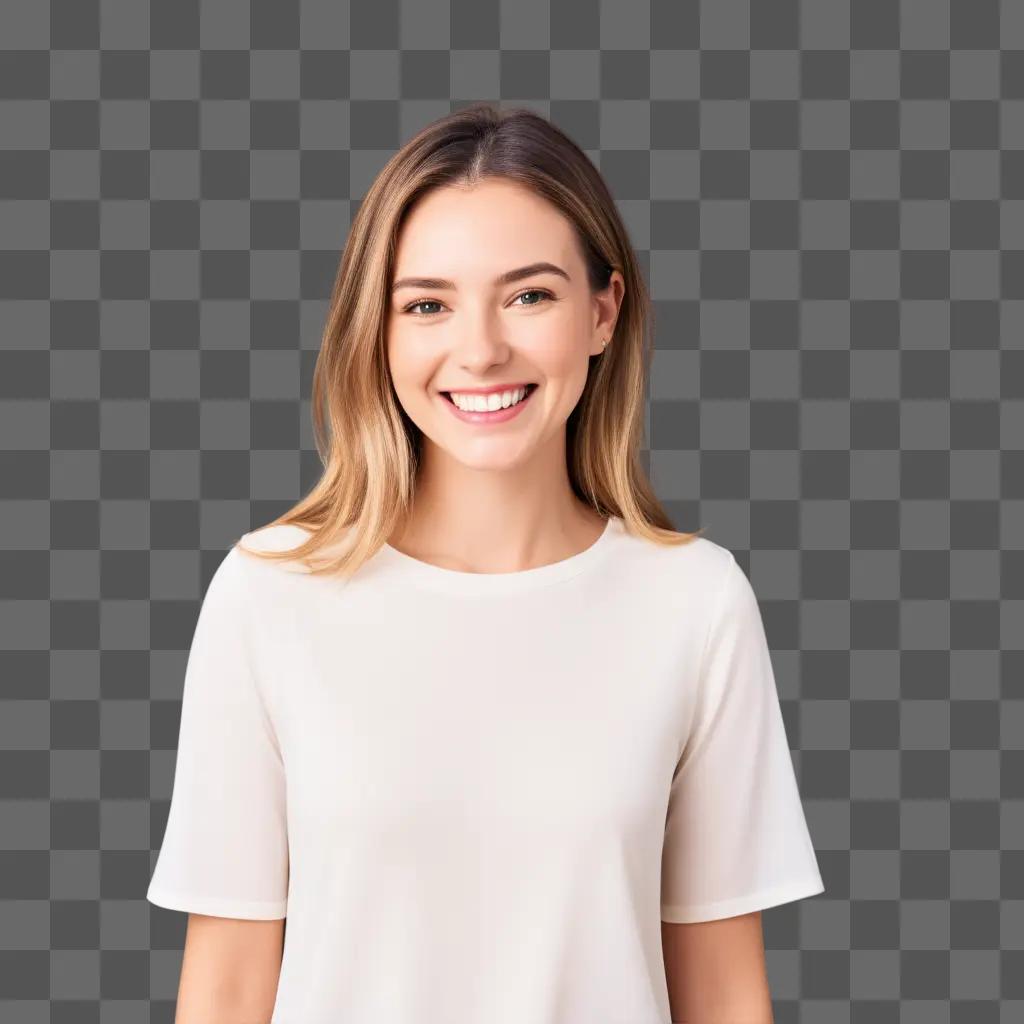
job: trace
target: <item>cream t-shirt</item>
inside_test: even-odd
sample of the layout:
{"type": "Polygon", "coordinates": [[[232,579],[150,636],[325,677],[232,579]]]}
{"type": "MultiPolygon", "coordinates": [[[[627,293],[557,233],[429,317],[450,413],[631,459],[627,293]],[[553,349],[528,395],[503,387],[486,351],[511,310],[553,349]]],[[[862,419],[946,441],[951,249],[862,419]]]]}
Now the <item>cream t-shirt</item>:
{"type": "MultiPolygon", "coordinates": [[[[233,546],[218,567],[204,596],[185,671],[178,750],[167,825],[146,898],[172,910],[246,919],[288,918],[273,1024],[668,1024],[670,1017],[659,922],[694,922],[741,914],[822,893],[824,888],[802,808],[756,595],[731,551],[704,537],[671,549],[635,536],[614,516],[595,545],[565,560],[517,573],[475,574],[436,567],[385,545],[350,581],[312,576],[297,563],[262,563],[233,546]]],[[[276,525],[244,535],[245,546],[290,549],[305,535],[301,527],[276,525]]]]}

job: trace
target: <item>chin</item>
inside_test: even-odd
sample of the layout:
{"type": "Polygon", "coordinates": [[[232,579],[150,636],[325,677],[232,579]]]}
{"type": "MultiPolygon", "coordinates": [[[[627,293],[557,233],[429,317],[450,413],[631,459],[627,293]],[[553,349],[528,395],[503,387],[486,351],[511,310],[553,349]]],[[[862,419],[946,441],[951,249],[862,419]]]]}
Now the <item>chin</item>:
{"type": "Polygon", "coordinates": [[[519,470],[530,462],[529,452],[520,451],[510,452],[506,456],[492,452],[481,451],[475,454],[471,451],[463,450],[459,448],[443,448],[445,456],[455,462],[467,468],[477,472],[509,472],[519,470]]]}

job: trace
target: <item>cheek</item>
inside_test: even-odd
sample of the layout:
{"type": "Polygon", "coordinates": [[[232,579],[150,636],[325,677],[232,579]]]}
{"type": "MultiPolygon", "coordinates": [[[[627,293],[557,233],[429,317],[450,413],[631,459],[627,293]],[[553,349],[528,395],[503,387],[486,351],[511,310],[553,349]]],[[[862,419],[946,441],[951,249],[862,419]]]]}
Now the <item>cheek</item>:
{"type": "Polygon", "coordinates": [[[386,352],[389,369],[397,392],[402,397],[414,398],[417,392],[421,392],[431,379],[434,368],[428,353],[419,349],[412,338],[404,337],[400,330],[391,330],[387,337],[386,352]]]}
{"type": "Polygon", "coordinates": [[[585,344],[585,333],[573,319],[565,318],[557,323],[553,317],[550,322],[530,337],[530,359],[543,375],[552,382],[559,381],[572,383],[585,378],[588,366],[588,355],[585,344]]]}

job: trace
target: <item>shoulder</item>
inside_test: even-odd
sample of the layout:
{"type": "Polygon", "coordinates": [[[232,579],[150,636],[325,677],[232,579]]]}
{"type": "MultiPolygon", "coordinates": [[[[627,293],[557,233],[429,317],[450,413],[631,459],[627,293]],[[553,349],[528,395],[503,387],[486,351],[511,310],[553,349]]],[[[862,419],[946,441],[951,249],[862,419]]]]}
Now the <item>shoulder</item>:
{"type": "Polygon", "coordinates": [[[706,633],[725,586],[729,583],[734,557],[729,549],[703,535],[688,538],[680,534],[671,544],[632,533],[617,549],[619,557],[611,559],[614,587],[624,601],[643,610],[641,616],[651,616],[651,621],[664,622],[670,636],[678,638],[683,630],[686,635],[700,636],[706,633]]]}
{"type": "Polygon", "coordinates": [[[721,591],[722,586],[728,579],[736,559],[730,549],[702,535],[677,544],[664,544],[640,541],[664,572],[665,584],[675,592],[683,591],[690,594],[696,594],[708,601],[721,591]]]}
{"type": "Polygon", "coordinates": [[[290,550],[302,543],[310,536],[310,532],[305,528],[294,524],[271,524],[256,529],[242,535],[236,543],[235,549],[242,545],[250,550],[268,552],[273,551],[277,552],[290,550]]]}
{"type": "Polygon", "coordinates": [[[265,558],[260,555],[287,552],[296,549],[312,535],[307,528],[291,524],[271,524],[245,533],[236,541],[228,555],[242,566],[240,571],[256,583],[261,580],[265,582],[282,574],[309,574],[309,567],[296,559],[284,558],[265,558]]]}
{"type": "Polygon", "coordinates": [[[276,592],[276,581],[282,578],[282,570],[305,571],[303,566],[290,560],[274,561],[262,558],[252,552],[286,551],[298,545],[305,536],[304,529],[290,526],[269,526],[243,534],[225,551],[210,579],[202,602],[210,609],[207,614],[233,614],[250,609],[264,595],[276,592]]]}

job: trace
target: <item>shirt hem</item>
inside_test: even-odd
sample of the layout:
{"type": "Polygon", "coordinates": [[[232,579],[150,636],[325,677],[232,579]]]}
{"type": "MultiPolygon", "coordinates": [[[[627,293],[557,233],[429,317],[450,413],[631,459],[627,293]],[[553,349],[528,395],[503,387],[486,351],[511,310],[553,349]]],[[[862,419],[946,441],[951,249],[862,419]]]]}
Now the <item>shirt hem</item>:
{"type": "Polygon", "coordinates": [[[669,923],[692,923],[734,916],[787,903],[824,892],[825,888],[820,875],[784,885],[761,890],[744,896],[696,905],[661,905],[661,921],[669,923]]]}
{"type": "Polygon", "coordinates": [[[175,892],[151,887],[147,893],[147,901],[163,908],[182,912],[251,920],[266,920],[281,919],[287,916],[287,901],[241,901],[207,897],[181,892],[175,892]]]}

